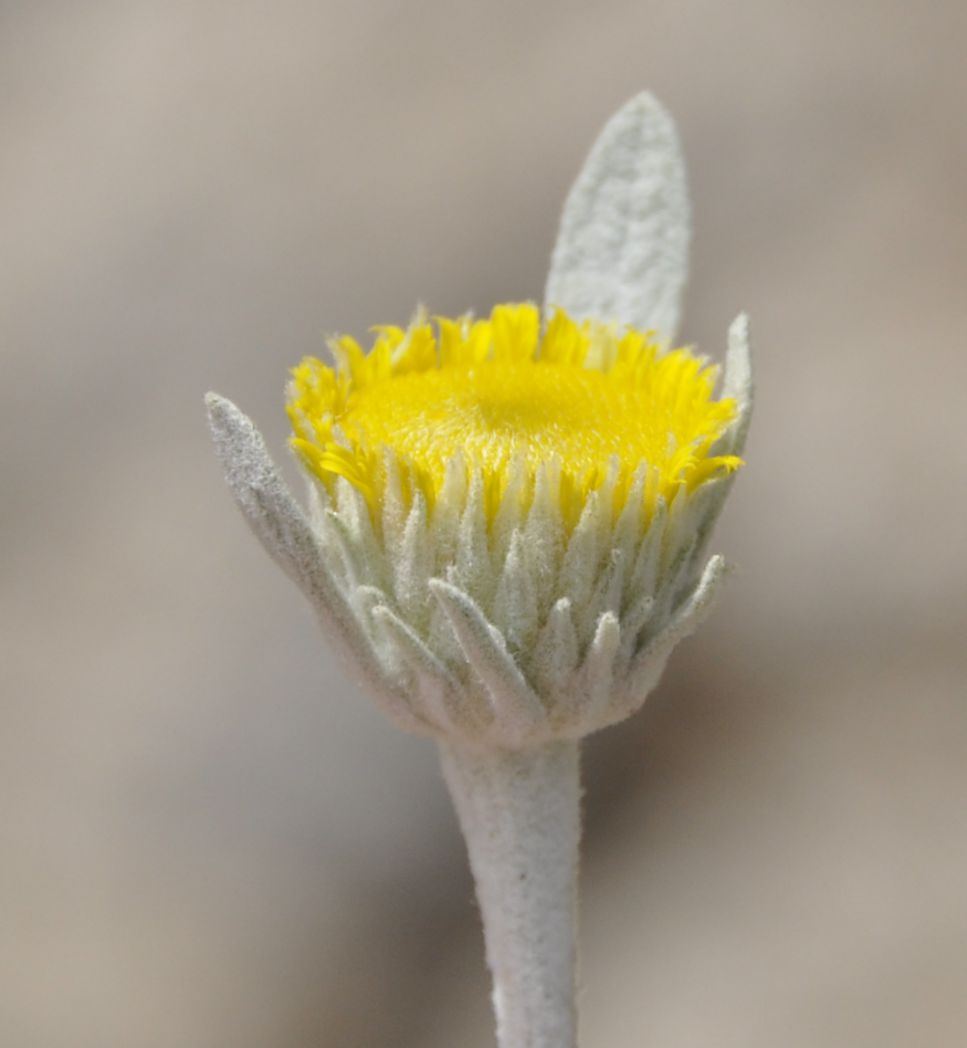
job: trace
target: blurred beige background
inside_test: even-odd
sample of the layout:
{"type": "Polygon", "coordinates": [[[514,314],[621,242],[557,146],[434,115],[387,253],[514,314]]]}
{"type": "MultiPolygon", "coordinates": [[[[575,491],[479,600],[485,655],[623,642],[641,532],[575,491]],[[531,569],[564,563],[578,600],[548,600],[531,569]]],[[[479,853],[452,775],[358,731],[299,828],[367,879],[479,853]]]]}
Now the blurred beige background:
{"type": "Polygon", "coordinates": [[[397,734],[335,668],[300,596],[259,550],[232,505],[207,442],[201,395],[214,387],[252,412],[283,459],[285,369],[332,333],[405,320],[419,300],[444,313],[540,295],[562,196],[603,120],[634,91],[650,86],[678,117],[692,175],[696,232],[685,336],[716,355],[738,310],[751,312],[760,395],[747,466],[716,543],[741,567],[712,623],[682,648],[642,715],[588,745],[582,1001],[585,1044],[599,1048],[943,1048],[967,1044],[967,442],[964,438],[967,250],[967,9],[961,3],[497,3],[6,2],[0,7],[0,427],[2,453],[0,594],[0,1045],[18,1048],[474,1048],[492,1044],[488,989],[469,876],[430,743],[397,734]]]}

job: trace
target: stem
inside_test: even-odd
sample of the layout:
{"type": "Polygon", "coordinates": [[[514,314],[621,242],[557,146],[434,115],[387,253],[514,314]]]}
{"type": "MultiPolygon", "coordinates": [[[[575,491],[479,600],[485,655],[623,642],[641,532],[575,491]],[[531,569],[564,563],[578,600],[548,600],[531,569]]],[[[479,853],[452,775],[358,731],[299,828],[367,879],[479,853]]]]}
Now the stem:
{"type": "Polygon", "coordinates": [[[578,850],[580,831],[579,745],[569,740],[522,751],[478,750],[444,744],[440,747],[443,769],[467,844],[484,926],[487,959],[494,983],[493,995],[499,1048],[577,1048],[575,990],[578,850]]]}

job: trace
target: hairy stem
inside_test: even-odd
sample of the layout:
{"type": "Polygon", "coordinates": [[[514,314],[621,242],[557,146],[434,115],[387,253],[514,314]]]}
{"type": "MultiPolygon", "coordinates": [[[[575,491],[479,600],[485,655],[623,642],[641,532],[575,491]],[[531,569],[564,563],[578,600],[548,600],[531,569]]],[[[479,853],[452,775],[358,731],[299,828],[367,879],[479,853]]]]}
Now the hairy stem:
{"type": "Polygon", "coordinates": [[[557,742],[524,751],[480,750],[441,744],[442,767],[466,839],[483,921],[488,965],[493,977],[493,994],[499,1048],[577,1048],[575,991],[578,851],[580,832],[579,754],[577,742],[557,742]]]}

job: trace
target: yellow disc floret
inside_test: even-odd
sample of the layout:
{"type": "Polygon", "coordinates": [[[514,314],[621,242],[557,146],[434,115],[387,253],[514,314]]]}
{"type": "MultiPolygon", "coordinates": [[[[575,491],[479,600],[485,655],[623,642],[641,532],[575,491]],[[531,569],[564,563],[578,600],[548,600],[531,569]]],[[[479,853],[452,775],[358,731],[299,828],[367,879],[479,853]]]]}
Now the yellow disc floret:
{"type": "Polygon", "coordinates": [[[395,471],[408,502],[419,490],[432,510],[444,484],[448,464],[456,458],[482,476],[491,517],[498,507],[512,470],[524,470],[530,489],[542,463],[559,463],[564,516],[572,519],[589,492],[600,487],[610,475],[617,501],[625,499],[639,470],[646,474],[642,490],[651,510],[659,497],[666,501],[742,464],[736,456],[711,454],[713,447],[737,411],[733,399],[712,399],[717,370],[685,348],[665,352],[645,333],[587,321],[579,324],[558,310],[541,331],[541,314],[533,304],[496,306],[487,320],[436,318],[436,328],[421,314],[408,329],[381,327],[369,354],[346,335],[330,341],[337,368],[308,357],[293,370],[287,409],[294,429],[292,444],[310,471],[328,488],[342,475],[365,496],[376,516],[390,474],[395,471]]]}

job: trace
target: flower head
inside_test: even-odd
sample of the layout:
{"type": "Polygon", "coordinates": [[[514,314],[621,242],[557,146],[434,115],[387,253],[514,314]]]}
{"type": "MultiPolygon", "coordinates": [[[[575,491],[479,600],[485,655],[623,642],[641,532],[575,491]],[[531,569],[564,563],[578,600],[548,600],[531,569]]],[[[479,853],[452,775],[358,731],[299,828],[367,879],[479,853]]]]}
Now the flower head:
{"type": "Polygon", "coordinates": [[[345,335],[330,341],[335,367],[309,357],[293,370],[288,401],[293,447],[310,476],[311,512],[307,520],[282,486],[251,423],[220,397],[210,401],[214,432],[237,499],[266,546],[298,582],[392,713],[405,727],[462,742],[513,749],[587,733],[634,712],[658,678],[671,648],[703,614],[724,568],[721,558],[704,559],[709,534],[737,469],[752,402],[745,318],[732,325],[723,394],[715,395],[717,369],[687,349],[670,349],[686,272],[688,219],[683,167],[672,121],[650,96],[638,96],[612,119],[594,148],[568,200],[548,282],[546,311],[529,304],[496,306],[487,319],[416,317],[407,328],[381,327],[369,352],[345,335]]]}

